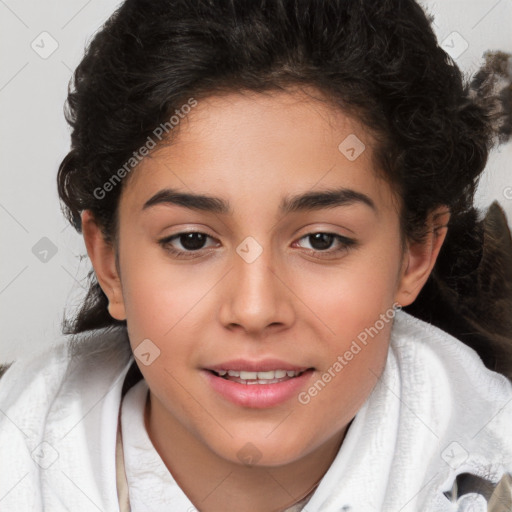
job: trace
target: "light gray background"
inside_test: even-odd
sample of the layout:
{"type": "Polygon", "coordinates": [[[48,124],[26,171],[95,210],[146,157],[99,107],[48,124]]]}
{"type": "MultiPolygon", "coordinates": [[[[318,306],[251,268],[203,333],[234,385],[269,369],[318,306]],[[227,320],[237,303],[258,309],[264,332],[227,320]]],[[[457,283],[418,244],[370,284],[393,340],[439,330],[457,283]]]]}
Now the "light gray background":
{"type": "MultiPolygon", "coordinates": [[[[72,71],[80,61],[86,44],[120,2],[111,0],[68,0],[64,2],[37,0],[0,0],[0,129],[1,153],[0,224],[1,228],[0,261],[0,362],[9,362],[24,354],[56,344],[61,339],[60,326],[65,306],[71,311],[79,304],[85,293],[82,280],[90,267],[89,259],[79,257],[86,254],[82,239],[65,221],[60,211],[55,179],[58,166],[69,149],[69,129],[64,119],[63,108],[72,71]]],[[[512,0],[441,0],[422,2],[435,16],[435,32],[447,51],[457,53],[456,61],[465,72],[471,73],[480,66],[483,52],[488,49],[499,49],[512,52],[512,0]]],[[[504,208],[512,225],[512,195],[508,187],[512,187],[512,144],[508,143],[493,152],[478,191],[477,205],[484,209],[496,198],[504,208]]]]}

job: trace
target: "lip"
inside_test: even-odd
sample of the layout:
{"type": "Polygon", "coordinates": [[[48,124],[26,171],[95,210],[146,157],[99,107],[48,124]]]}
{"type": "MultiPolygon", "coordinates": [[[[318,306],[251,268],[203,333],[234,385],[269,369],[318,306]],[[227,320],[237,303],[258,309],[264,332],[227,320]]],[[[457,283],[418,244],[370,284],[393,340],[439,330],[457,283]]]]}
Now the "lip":
{"type": "Polygon", "coordinates": [[[223,370],[246,371],[258,372],[259,371],[285,370],[292,371],[297,371],[297,372],[306,370],[312,367],[307,366],[296,366],[281,360],[268,358],[260,361],[252,361],[244,359],[238,359],[227,361],[204,369],[218,371],[223,370]]]}
{"type": "MultiPolygon", "coordinates": [[[[216,375],[211,370],[203,369],[202,372],[211,388],[229,401],[239,406],[260,409],[270,408],[283,403],[298,395],[301,389],[306,387],[314,372],[314,368],[308,368],[301,375],[294,377],[282,382],[271,384],[244,384],[228,380],[216,375]]],[[[288,369],[282,366],[273,368],[274,369],[288,369]]],[[[296,370],[296,367],[289,367],[290,370],[296,370]]],[[[223,369],[220,365],[218,369],[223,369]]],[[[245,371],[242,366],[241,371],[245,371]]]]}

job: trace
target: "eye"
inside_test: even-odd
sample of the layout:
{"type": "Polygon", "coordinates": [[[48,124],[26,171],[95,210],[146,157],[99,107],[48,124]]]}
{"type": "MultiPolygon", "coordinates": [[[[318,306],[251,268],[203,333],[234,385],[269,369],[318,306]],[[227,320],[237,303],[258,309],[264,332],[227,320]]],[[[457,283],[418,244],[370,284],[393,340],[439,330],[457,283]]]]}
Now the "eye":
{"type": "MultiPolygon", "coordinates": [[[[206,240],[213,238],[206,234],[201,232],[182,232],[159,240],[158,243],[168,252],[177,258],[193,258],[200,257],[202,251],[205,247],[206,240]],[[182,249],[174,247],[175,242],[181,244],[182,249]]],[[[315,253],[313,255],[324,254],[328,257],[335,256],[350,249],[357,244],[356,240],[332,233],[319,232],[315,233],[309,233],[298,240],[309,240],[313,247],[308,252],[315,253]],[[337,242],[338,246],[333,249],[328,248],[332,246],[333,242],[337,242]]],[[[320,256],[321,258],[326,256],[320,256]]]]}
{"type": "Polygon", "coordinates": [[[200,252],[204,247],[205,242],[209,238],[213,240],[213,238],[206,234],[201,232],[182,232],[160,240],[159,239],[159,244],[167,251],[178,258],[187,258],[200,256],[200,254],[194,256],[194,252],[200,252]],[[185,250],[178,249],[171,244],[179,242],[185,250]]]}
{"type": "Polygon", "coordinates": [[[357,244],[356,240],[332,233],[320,232],[315,233],[310,233],[299,239],[299,240],[308,240],[312,246],[311,253],[317,254],[321,254],[325,253],[328,257],[339,254],[343,252],[347,252],[349,249],[357,244]],[[338,246],[333,249],[328,250],[336,240],[338,242],[338,246]]]}

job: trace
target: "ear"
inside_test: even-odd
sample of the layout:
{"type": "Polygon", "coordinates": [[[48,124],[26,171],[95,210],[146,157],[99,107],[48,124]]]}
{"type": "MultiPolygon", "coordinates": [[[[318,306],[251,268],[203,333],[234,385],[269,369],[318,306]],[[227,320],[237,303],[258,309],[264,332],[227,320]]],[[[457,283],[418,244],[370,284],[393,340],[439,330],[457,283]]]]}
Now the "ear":
{"type": "Polygon", "coordinates": [[[429,214],[427,221],[428,232],[425,238],[422,242],[410,242],[404,254],[403,264],[401,272],[395,299],[397,303],[403,306],[407,306],[415,300],[428,278],[433,268],[447,233],[450,214],[448,207],[443,206],[436,209],[429,214]]]}
{"type": "Polygon", "coordinates": [[[88,254],[93,266],[98,282],[109,301],[108,310],[111,316],[118,320],[125,320],[126,318],[121,282],[116,264],[115,250],[114,245],[106,241],[100,228],[96,222],[91,211],[85,210],[81,215],[83,235],[88,254]]]}

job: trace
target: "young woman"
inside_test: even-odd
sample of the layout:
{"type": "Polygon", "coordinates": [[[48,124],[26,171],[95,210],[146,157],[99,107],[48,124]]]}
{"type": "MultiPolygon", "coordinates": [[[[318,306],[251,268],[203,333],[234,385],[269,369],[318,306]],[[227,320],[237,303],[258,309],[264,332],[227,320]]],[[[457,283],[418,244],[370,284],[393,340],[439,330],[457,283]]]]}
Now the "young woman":
{"type": "MultiPolygon", "coordinates": [[[[499,98],[498,79],[507,72],[507,55],[495,54],[470,87],[438,44],[423,10],[412,0],[355,1],[125,1],[95,36],[76,72],[68,101],[73,146],[58,170],[59,193],[69,220],[84,237],[93,268],[89,293],[78,316],[66,328],[75,337],[30,360],[16,361],[0,380],[0,510],[202,511],[480,511],[510,505],[512,384],[507,378],[512,348],[501,324],[486,332],[485,358],[460,340],[421,318],[430,318],[447,295],[434,295],[444,285],[457,294],[457,252],[445,252],[443,268],[435,265],[448,233],[460,234],[446,247],[452,248],[473,233],[464,261],[482,261],[486,228],[472,206],[474,191],[492,145],[506,138],[509,128],[503,109],[510,97],[506,86],[499,98]],[[415,317],[402,310],[419,299],[415,317]]],[[[476,335],[483,319],[469,319],[476,335]]]]}

